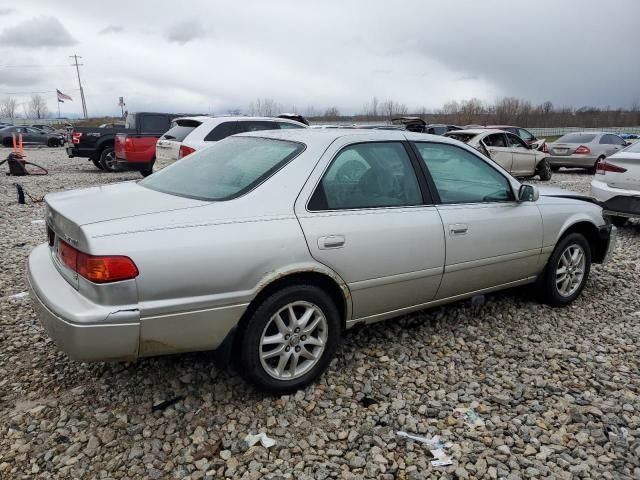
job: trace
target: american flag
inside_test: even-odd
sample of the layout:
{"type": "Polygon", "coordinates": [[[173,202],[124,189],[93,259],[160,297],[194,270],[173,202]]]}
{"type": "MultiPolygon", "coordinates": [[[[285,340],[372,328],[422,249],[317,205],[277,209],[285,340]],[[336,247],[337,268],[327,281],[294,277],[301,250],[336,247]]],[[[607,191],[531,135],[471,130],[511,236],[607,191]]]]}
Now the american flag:
{"type": "Polygon", "coordinates": [[[58,101],[62,103],[64,103],[64,100],[68,100],[72,101],[72,98],[69,96],[61,92],[60,90],[56,89],[58,101]]]}
{"type": "Polygon", "coordinates": [[[118,106],[123,107],[125,105],[124,100],[125,99],[121,96],[119,97],[118,106]]]}

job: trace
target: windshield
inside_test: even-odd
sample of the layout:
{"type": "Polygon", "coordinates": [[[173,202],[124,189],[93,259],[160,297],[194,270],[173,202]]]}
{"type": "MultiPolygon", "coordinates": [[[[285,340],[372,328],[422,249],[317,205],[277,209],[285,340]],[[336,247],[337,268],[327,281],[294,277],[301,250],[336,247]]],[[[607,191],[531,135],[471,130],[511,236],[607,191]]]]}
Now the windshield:
{"type": "Polygon", "coordinates": [[[287,141],[254,137],[231,137],[191,154],[140,182],[142,186],[165,193],[202,200],[217,201],[228,200],[239,196],[253,189],[303,151],[305,145],[287,141]]]}
{"type": "Polygon", "coordinates": [[[596,134],[576,133],[571,133],[563,136],[558,139],[555,143],[590,143],[596,136],[596,134]]]}

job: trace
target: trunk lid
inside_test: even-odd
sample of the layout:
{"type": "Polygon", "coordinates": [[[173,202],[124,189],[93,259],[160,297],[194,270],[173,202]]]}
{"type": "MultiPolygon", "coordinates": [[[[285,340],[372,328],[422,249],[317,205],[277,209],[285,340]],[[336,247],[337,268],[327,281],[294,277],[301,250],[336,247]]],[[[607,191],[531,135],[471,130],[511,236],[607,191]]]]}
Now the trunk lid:
{"type": "Polygon", "coordinates": [[[549,150],[549,154],[553,156],[565,156],[572,155],[575,151],[581,144],[559,143],[551,143],[547,145],[549,150]]]}
{"type": "Polygon", "coordinates": [[[596,177],[597,180],[603,181],[611,187],[616,188],[636,191],[640,192],[640,153],[628,152],[623,151],[607,158],[606,162],[613,166],[627,170],[623,172],[605,171],[603,175],[598,171],[596,177]]]}

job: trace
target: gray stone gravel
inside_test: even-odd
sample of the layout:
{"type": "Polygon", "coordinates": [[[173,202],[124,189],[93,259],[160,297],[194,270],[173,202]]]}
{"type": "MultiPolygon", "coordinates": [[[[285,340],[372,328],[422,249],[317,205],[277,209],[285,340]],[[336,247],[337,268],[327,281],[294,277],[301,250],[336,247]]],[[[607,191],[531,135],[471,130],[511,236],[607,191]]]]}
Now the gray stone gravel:
{"type": "MultiPolygon", "coordinates": [[[[620,231],[617,251],[610,265],[595,267],[583,296],[567,309],[554,309],[538,304],[526,288],[492,295],[482,307],[464,302],[349,332],[327,374],[316,384],[291,396],[269,397],[251,389],[232,372],[218,369],[207,352],[141,360],[134,364],[88,364],[72,362],[59,352],[36,321],[27,298],[6,298],[25,289],[24,264],[31,247],[45,241],[43,225],[30,223],[43,217],[42,203],[17,204],[13,184],[17,180],[36,198],[53,191],[139,178],[138,173],[103,174],[83,159],[67,159],[62,149],[28,150],[28,158],[50,169],[49,177],[0,177],[0,250],[2,261],[0,277],[0,479],[101,478],[107,479],[168,478],[314,479],[339,478],[421,479],[432,478],[612,478],[640,478],[640,297],[640,222],[634,222],[620,231]],[[449,441],[452,467],[432,468],[427,446],[395,436],[396,429],[449,441]],[[242,441],[246,433],[267,432],[278,444],[268,451],[259,445],[247,449],[242,441]],[[455,407],[473,407],[485,424],[475,428],[451,415],[455,407]],[[184,398],[164,410],[152,412],[152,406],[180,395],[184,398]]],[[[551,184],[587,192],[590,178],[586,173],[555,173],[551,184]]]]}

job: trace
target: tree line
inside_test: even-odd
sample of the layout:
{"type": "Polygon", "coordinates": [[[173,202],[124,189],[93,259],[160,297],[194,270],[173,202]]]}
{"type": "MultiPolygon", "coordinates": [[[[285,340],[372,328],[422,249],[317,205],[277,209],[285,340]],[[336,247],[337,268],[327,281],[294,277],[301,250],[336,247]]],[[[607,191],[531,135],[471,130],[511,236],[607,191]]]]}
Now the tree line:
{"type": "Polygon", "coordinates": [[[30,101],[20,104],[12,97],[6,97],[0,100],[0,118],[4,119],[8,119],[12,121],[21,116],[19,109],[20,105],[22,107],[22,114],[25,118],[38,119],[43,119],[51,117],[45,100],[41,95],[36,94],[31,96],[30,101]]]}

